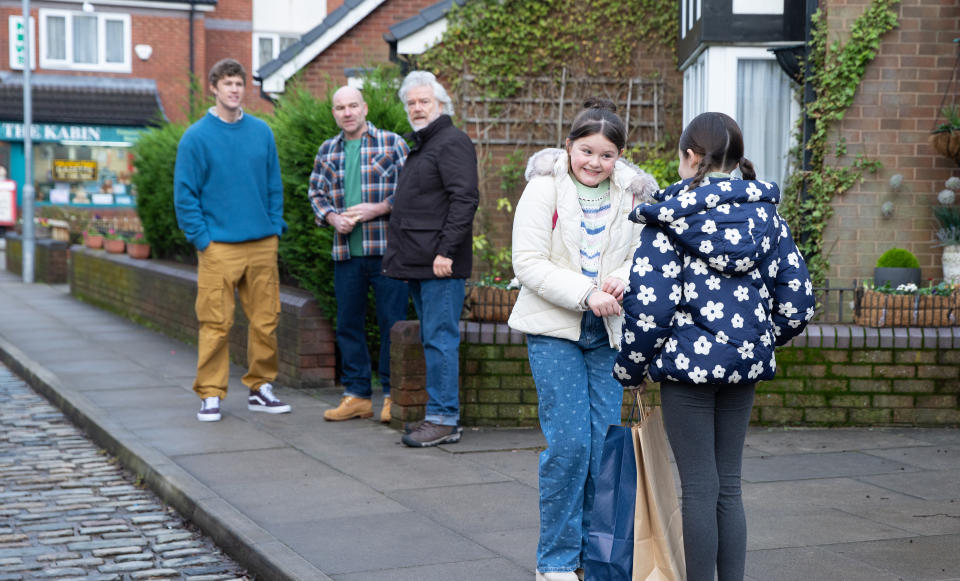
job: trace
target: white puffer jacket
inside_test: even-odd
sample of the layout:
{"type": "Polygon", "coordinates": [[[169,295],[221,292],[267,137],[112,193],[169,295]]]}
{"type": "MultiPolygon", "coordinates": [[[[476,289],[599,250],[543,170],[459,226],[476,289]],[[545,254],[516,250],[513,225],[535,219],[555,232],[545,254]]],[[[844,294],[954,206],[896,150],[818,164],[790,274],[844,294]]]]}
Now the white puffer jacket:
{"type": "MultiPolygon", "coordinates": [[[[575,341],[579,339],[581,321],[587,295],[595,286],[594,280],[582,274],[580,262],[582,212],[578,199],[576,187],[568,172],[568,155],[563,149],[544,149],[529,159],[525,175],[529,182],[516,208],[513,225],[512,257],[513,269],[522,286],[508,322],[510,327],[524,333],[549,336],[575,341]],[[554,228],[553,217],[556,212],[557,220],[554,228]]],[[[599,282],[611,276],[627,282],[634,248],[642,227],[626,218],[637,204],[647,202],[659,188],[651,176],[622,160],[618,160],[611,178],[610,194],[612,211],[604,233],[605,238],[600,257],[599,282]]],[[[604,319],[611,347],[618,347],[623,316],[611,316],[604,319]]]]}

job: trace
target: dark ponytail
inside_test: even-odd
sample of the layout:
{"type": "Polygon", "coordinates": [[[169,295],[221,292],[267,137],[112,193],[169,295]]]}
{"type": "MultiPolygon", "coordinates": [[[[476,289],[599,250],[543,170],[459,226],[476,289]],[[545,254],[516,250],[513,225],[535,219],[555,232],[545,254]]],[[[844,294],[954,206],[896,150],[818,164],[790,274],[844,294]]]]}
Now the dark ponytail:
{"type": "Polygon", "coordinates": [[[574,120],[567,139],[572,142],[578,139],[599,133],[615,145],[619,151],[625,148],[627,138],[625,125],[616,112],[616,105],[610,100],[598,97],[590,97],[583,104],[583,109],[574,120]]]}
{"type": "Polygon", "coordinates": [[[727,115],[717,112],[707,112],[697,116],[685,128],[679,140],[680,153],[686,157],[688,148],[702,158],[691,183],[690,189],[695,189],[710,171],[730,171],[739,166],[744,179],[751,180],[756,179],[756,172],[752,162],[743,157],[744,147],[742,132],[734,120],[727,115]]]}

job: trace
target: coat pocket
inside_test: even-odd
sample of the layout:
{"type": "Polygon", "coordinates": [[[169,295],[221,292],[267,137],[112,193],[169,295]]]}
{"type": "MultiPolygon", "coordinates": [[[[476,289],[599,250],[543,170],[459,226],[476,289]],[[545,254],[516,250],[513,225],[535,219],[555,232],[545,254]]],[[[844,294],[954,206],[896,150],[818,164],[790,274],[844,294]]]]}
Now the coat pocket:
{"type": "Polygon", "coordinates": [[[401,223],[401,252],[407,259],[407,264],[413,266],[423,266],[432,265],[438,250],[443,223],[439,220],[427,218],[404,218],[401,223]]]}

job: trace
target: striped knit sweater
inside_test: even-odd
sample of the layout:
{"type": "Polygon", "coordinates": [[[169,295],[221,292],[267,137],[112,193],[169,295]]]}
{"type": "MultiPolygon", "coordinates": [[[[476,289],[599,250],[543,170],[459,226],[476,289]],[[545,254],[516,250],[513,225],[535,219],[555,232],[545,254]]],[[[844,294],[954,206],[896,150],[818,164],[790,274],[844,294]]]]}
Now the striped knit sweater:
{"type": "Polygon", "coordinates": [[[600,253],[606,238],[605,230],[611,210],[610,195],[610,182],[608,178],[596,187],[589,187],[582,184],[570,174],[577,189],[579,203],[582,210],[580,263],[582,273],[590,278],[597,279],[599,275],[600,253]]]}

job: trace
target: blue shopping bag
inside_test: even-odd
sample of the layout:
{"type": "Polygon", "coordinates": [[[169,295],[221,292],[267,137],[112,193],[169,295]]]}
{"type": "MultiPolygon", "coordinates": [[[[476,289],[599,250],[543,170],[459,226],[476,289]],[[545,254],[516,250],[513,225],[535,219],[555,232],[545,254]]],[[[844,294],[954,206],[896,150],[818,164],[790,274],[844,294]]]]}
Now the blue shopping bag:
{"type": "Polygon", "coordinates": [[[623,581],[632,579],[634,544],[634,526],[637,492],[637,465],[631,425],[610,425],[606,434],[601,459],[600,470],[595,482],[595,495],[590,522],[584,567],[584,581],[623,581]]]}

